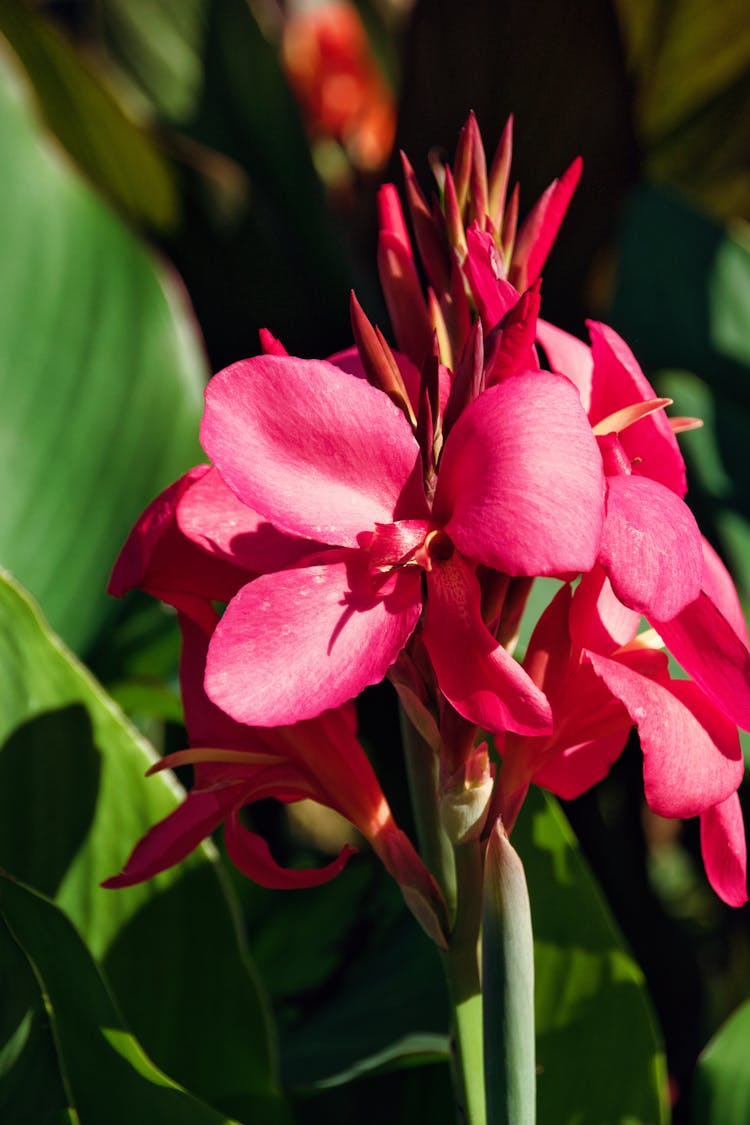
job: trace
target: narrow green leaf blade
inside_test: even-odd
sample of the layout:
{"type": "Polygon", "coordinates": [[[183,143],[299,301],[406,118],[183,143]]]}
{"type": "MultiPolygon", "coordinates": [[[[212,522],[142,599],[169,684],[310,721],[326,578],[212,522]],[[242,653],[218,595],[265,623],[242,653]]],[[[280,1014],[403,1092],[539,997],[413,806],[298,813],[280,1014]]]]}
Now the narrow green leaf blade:
{"type": "Polygon", "coordinates": [[[693,1120],[695,1125],[745,1125],[750,1119],[750,1070],[747,1065],[750,1049],[750,1001],[746,1001],[723,1025],[701,1054],[695,1074],[693,1120]]]}

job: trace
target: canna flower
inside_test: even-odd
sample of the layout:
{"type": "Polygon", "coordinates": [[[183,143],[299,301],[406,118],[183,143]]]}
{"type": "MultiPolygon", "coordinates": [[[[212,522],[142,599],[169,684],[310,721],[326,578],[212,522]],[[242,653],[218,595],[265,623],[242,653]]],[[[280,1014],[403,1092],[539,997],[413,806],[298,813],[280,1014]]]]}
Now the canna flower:
{"type": "Polygon", "coordinates": [[[264,727],[299,722],[338,706],[384,676],[414,632],[424,611],[421,633],[442,693],[460,714],[489,730],[540,731],[549,727],[547,701],[482,622],[477,563],[511,575],[549,575],[590,569],[598,550],[602,518],[603,479],[600,455],[575,391],[568,381],[542,372],[521,373],[485,391],[462,412],[445,441],[433,497],[425,492],[421,451],[404,413],[380,390],[326,362],[268,355],[238,363],[215,376],[207,390],[201,440],[219,475],[239,503],[262,515],[279,534],[319,540],[327,549],[298,566],[278,567],[247,584],[231,600],[210,641],[206,670],[206,691],[214,703],[237,721],[264,727]]]}

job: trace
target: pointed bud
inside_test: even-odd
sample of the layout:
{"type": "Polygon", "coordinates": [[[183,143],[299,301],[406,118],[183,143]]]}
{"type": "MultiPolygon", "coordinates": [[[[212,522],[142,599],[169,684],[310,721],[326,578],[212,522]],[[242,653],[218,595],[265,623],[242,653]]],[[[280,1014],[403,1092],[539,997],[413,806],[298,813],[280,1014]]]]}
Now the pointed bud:
{"type": "Polygon", "coordinates": [[[457,197],[456,189],[450,167],[446,165],[445,170],[445,178],[444,199],[443,203],[448,241],[462,256],[467,252],[465,229],[461,214],[462,210],[457,197]]]}
{"type": "Polygon", "coordinates": [[[379,274],[398,348],[420,367],[429,349],[431,332],[426,307],[419,280],[411,253],[406,251],[402,242],[393,234],[383,230],[380,234],[377,257],[379,274]]]}
{"type": "Polygon", "coordinates": [[[520,191],[519,184],[515,183],[506,210],[502,226],[501,243],[500,249],[503,257],[507,275],[508,269],[513,256],[515,244],[519,212],[519,203],[520,191]]]}
{"type": "Polygon", "coordinates": [[[405,180],[406,193],[420,257],[430,283],[439,291],[445,289],[449,280],[450,264],[443,239],[425,198],[419,186],[413,169],[406,155],[402,151],[401,156],[405,180]]]}
{"type": "Polygon", "coordinates": [[[379,330],[373,327],[352,291],[350,297],[350,314],[354,338],[368,381],[374,386],[385,392],[403,412],[412,426],[416,426],[416,419],[402,378],[390,348],[379,330]]]}
{"type": "Polygon", "coordinates": [[[481,320],[477,320],[471,330],[456,371],[445,411],[443,422],[443,434],[444,440],[462,412],[484,389],[484,346],[481,320]]]}
{"type": "Polygon", "coordinates": [[[262,328],[259,331],[260,344],[263,354],[279,356],[288,356],[288,352],[282,343],[268,329],[262,328]]]}
{"type": "Polygon", "coordinates": [[[472,136],[472,159],[470,183],[470,197],[469,222],[476,221],[480,229],[485,230],[488,211],[488,189],[486,159],[480,131],[476,119],[472,113],[471,119],[473,123],[472,136]]]}
{"type": "Polygon", "coordinates": [[[512,153],[513,117],[511,113],[506,122],[490,169],[488,191],[488,213],[493,225],[497,231],[502,231],[512,153]]]}
{"type": "Polygon", "coordinates": [[[554,180],[545,191],[526,218],[518,234],[514,251],[510,279],[519,289],[531,284],[540,274],[557,234],[581,175],[583,161],[578,156],[559,180],[554,180]]]}
{"type": "Polygon", "coordinates": [[[454,168],[455,190],[459,213],[463,213],[468,198],[472,164],[473,135],[472,130],[472,122],[477,125],[472,112],[460,132],[454,160],[454,168]]]}
{"type": "Polygon", "coordinates": [[[462,845],[478,839],[483,831],[493,787],[493,777],[488,754],[487,742],[475,748],[460,770],[450,780],[440,797],[440,816],[442,826],[453,845],[462,845]]]}

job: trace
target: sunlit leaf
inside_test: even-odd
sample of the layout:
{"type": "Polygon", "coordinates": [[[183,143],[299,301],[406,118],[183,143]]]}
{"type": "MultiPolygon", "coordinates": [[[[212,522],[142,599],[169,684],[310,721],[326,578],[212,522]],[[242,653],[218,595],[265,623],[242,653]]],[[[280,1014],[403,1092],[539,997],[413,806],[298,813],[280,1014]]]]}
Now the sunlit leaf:
{"type": "Polygon", "coordinates": [[[750,1118],[750,1074],[747,1063],[750,1046],[750,1000],[737,1010],[718,1031],[701,1054],[695,1075],[693,1117],[694,1125],[744,1125],[750,1118]]]}
{"type": "Polygon", "coordinates": [[[31,110],[27,87],[7,61],[0,57],[0,146],[4,159],[0,188],[0,288],[4,295],[0,307],[0,467],[7,484],[0,513],[0,560],[40,599],[53,624],[77,649],[88,646],[113,607],[104,594],[108,573],[133,520],[155,493],[201,456],[197,441],[205,363],[182,295],[173,282],[45,139],[31,110]]]}

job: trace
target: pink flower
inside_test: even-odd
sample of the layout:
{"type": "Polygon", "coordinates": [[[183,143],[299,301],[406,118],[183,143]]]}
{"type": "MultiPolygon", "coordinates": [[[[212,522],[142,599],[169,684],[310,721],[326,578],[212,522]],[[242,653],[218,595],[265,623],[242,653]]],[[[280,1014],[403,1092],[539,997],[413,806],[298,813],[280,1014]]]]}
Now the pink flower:
{"type": "Polygon", "coordinates": [[[513,575],[566,573],[589,569],[598,551],[602,514],[602,462],[575,391],[566,380],[535,371],[517,375],[484,392],[457,418],[444,446],[433,500],[424,493],[421,451],[403,413],[381,391],[325,362],[266,356],[233,365],[215,377],[208,387],[201,439],[219,474],[239,502],[260,513],[279,533],[323,541],[329,549],[297,566],[277,567],[243,587],[232,599],[213,636],[208,655],[205,686],[210,698],[237,721],[265,726],[298,722],[338,706],[384,676],[417,626],[426,600],[423,636],[443,694],[463,716],[491,730],[540,731],[549,726],[548,702],[482,623],[476,563],[513,575]]]}
{"type": "Polygon", "coordinates": [[[640,614],[626,608],[615,596],[603,569],[597,568],[582,579],[574,594],[564,585],[538,623],[523,664],[551,701],[555,729],[548,738],[525,739],[513,734],[505,738],[501,801],[512,818],[531,780],[570,800],[602,779],[621,752],[633,725],[637,727],[644,759],[644,786],[647,803],[654,812],[668,818],[700,817],[703,858],[709,881],[722,899],[735,907],[746,901],[746,846],[737,790],[745,771],[736,726],[693,681],[670,678],[666,654],[657,649],[658,639],[649,633],[637,635],[640,614]]]}

